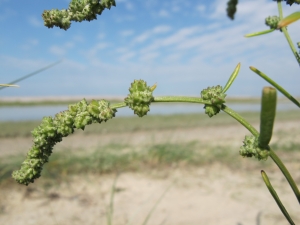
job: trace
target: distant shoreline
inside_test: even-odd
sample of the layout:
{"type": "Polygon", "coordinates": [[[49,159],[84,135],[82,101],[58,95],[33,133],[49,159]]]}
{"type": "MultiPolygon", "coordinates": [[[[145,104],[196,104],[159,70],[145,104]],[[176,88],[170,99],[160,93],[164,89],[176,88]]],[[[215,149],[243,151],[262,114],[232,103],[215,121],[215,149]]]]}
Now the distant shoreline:
{"type": "Polygon", "coordinates": [[[118,96],[21,96],[5,97],[1,97],[0,95],[0,102],[45,102],[49,101],[54,102],[52,101],[58,102],[75,101],[79,101],[85,98],[86,100],[99,99],[105,99],[110,101],[113,100],[122,100],[126,97],[118,96]]]}
{"type": "MultiPolygon", "coordinates": [[[[29,106],[48,105],[52,105],[73,104],[82,100],[82,99],[86,99],[89,103],[92,99],[99,100],[104,99],[112,103],[123,102],[126,96],[101,96],[42,96],[38,97],[38,96],[6,97],[0,97],[0,107],[21,106],[29,106]]],[[[248,103],[259,104],[260,102],[260,97],[238,96],[236,97],[227,97],[226,100],[227,103],[248,103]]],[[[289,100],[283,97],[278,98],[278,102],[290,102],[289,100]]],[[[174,102],[173,104],[179,104],[174,102]]],[[[161,102],[157,104],[162,104],[161,102]]]]}

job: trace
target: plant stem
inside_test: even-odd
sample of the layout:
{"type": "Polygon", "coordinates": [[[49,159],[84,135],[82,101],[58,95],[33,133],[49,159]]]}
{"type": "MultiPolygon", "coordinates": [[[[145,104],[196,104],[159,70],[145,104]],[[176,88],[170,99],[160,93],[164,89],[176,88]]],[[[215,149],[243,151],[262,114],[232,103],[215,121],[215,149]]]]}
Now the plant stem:
{"type": "MultiPolygon", "coordinates": [[[[300,57],[292,41],[286,28],[287,27],[282,27],[281,29],[283,32],[287,41],[288,41],[288,43],[299,65],[300,65],[300,57]]],[[[281,1],[278,0],[277,3],[279,15],[280,20],[284,19],[283,18],[282,8],[281,1]]]]}
{"type": "Polygon", "coordinates": [[[223,105],[223,107],[221,109],[226,113],[235,119],[240,123],[247,129],[256,137],[260,136],[259,135],[258,131],[248,122],[246,120],[233,110],[228,107],[229,106],[223,105]]]}
{"type": "Polygon", "coordinates": [[[204,104],[211,105],[211,103],[210,101],[206,101],[201,98],[197,97],[193,97],[179,96],[163,96],[159,97],[154,97],[154,101],[152,102],[183,102],[196,103],[200,103],[204,104]]]}
{"type": "Polygon", "coordinates": [[[115,109],[119,108],[126,107],[126,103],[122,102],[120,103],[116,103],[111,105],[110,108],[115,109]]]}
{"type": "Polygon", "coordinates": [[[270,156],[272,159],[277,165],[282,172],[284,176],[285,176],[291,187],[300,205],[300,193],[296,184],[289,172],[283,163],[280,159],[271,148],[270,151],[270,156]]]}
{"type": "Polygon", "coordinates": [[[295,225],[295,224],[288,213],[281,201],[272,185],[266,173],[262,169],[261,173],[263,180],[265,183],[269,191],[276,202],[281,211],[284,215],[291,225],[295,225]]]}
{"type": "Polygon", "coordinates": [[[277,3],[277,4],[279,15],[280,20],[284,19],[283,18],[283,16],[282,7],[281,0],[278,0],[277,3]]]}
{"type": "Polygon", "coordinates": [[[286,39],[287,39],[289,45],[298,63],[300,66],[300,57],[294,45],[293,44],[293,43],[286,28],[287,27],[282,27],[281,30],[282,30],[284,34],[286,39]]]}

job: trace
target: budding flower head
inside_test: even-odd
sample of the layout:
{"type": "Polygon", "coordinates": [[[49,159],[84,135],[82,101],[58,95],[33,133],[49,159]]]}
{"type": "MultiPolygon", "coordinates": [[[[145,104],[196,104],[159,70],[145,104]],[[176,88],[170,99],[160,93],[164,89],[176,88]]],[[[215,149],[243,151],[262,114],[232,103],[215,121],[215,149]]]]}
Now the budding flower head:
{"type": "Polygon", "coordinates": [[[267,160],[267,159],[269,155],[269,150],[267,149],[263,149],[258,146],[258,138],[253,136],[246,136],[243,142],[244,143],[243,146],[240,147],[240,151],[239,152],[241,156],[246,157],[254,157],[258,159],[259,160],[267,160]]]}
{"type": "Polygon", "coordinates": [[[204,107],[205,109],[205,113],[210,117],[211,117],[219,113],[222,105],[225,101],[226,94],[221,91],[223,90],[222,86],[218,85],[216,86],[206,88],[208,89],[203,89],[201,92],[201,97],[203,100],[210,101],[211,103],[211,105],[207,105],[207,103],[204,107]]]}
{"type": "Polygon", "coordinates": [[[128,97],[125,98],[125,102],[126,104],[130,108],[134,110],[134,113],[141,117],[147,114],[147,112],[151,110],[150,109],[149,107],[151,103],[154,99],[152,94],[155,88],[156,88],[156,84],[151,87],[149,85],[148,87],[146,82],[142,80],[134,80],[134,81],[129,89],[129,92],[128,97]]]}
{"type": "Polygon", "coordinates": [[[265,24],[271,28],[272,29],[277,29],[278,24],[280,20],[281,19],[277,16],[270,16],[265,19],[265,24]]]}

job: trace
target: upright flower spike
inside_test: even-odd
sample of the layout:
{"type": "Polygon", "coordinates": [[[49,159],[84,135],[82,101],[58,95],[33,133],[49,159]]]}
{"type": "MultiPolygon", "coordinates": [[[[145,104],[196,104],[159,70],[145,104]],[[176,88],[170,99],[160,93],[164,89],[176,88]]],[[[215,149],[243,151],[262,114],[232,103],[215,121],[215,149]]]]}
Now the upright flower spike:
{"type": "Polygon", "coordinates": [[[225,99],[226,95],[227,94],[223,93],[223,89],[222,86],[218,85],[217,86],[209,87],[208,88],[201,91],[201,98],[204,100],[210,101],[211,103],[211,105],[207,105],[207,103],[204,107],[205,109],[205,113],[210,117],[211,117],[219,113],[220,111],[221,106],[225,103],[225,99]]]}
{"type": "Polygon", "coordinates": [[[20,169],[13,172],[12,176],[18,183],[27,185],[34,182],[35,179],[40,177],[43,166],[48,160],[52,152],[54,145],[59,142],[65,137],[74,132],[74,128],[80,129],[84,129],[86,125],[96,122],[100,123],[114,117],[115,115],[116,109],[110,109],[110,102],[103,100],[99,101],[93,100],[89,105],[84,98],[83,100],[75,104],[69,105],[69,110],[67,110],[57,114],[54,119],[50,117],[44,117],[41,124],[32,131],[33,141],[34,144],[27,154],[27,156],[20,169]]]}
{"type": "Polygon", "coordinates": [[[154,98],[152,94],[155,88],[156,88],[156,83],[153,87],[147,86],[146,82],[142,80],[134,80],[134,81],[129,89],[130,94],[129,92],[128,98],[127,96],[124,101],[128,107],[134,110],[134,114],[136,114],[140,117],[142,117],[148,113],[146,112],[151,111],[149,107],[154,98]]]}
{"type": "Polygon", "coordinates": [[[264,148],[268,148],[269,143],[271,139],[272,135],[274,121],[275,119],[276,111],[277,93],[275,88],[271,87],[264,87],[262,94],[261,106],[260,121],[260,133],[258,143],[259,147],[264,148]]]}

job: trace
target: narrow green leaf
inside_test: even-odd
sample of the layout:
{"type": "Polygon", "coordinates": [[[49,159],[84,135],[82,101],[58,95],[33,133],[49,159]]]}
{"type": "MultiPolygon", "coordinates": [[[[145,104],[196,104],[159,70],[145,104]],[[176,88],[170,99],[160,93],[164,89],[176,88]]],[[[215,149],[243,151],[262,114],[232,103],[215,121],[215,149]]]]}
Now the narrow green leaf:
{"type": "Polygon", "coordinates": [[[297,12],[293,13],[279,21],[277,28],[279,29],[283,27],[285,27],[294,22],[300,19],[300,12],[297,12]]]}
{"type": "Polygon", "coordinates": [[[260,133],[258,141],[259,147],[263,148],[267,148],[272,136],[273,126],[275,118],[276,113],[276,109],[277,97],[276,89],[272,87],[264,87],[262,94],[261,104],[260,123],[260,133]]]}
{"type": "Polygon", "coordinates": [[[110,202],[109,204],[107,216],[107,225],[112,225],[112,220],[114,209],[114,195],[116,191],[116,185],[119,175],[120,174],[117,174],[113,182],[113,184],[111,188],[110,202]]]}
{"type": "Polygon", "coordinates": [[[252,37],[261,35],[269,33],[274,31],[276,29],[268,29],[270,30],[266,30],[258,32],[247,34],[243,37],[252,37]]]}
{"type": "Polygon", "coordinates": [[[160,197],[149,212],[144,221],[142,224],[142,225],[146,225],[148,222],[152,214],[160,202],[164,197],[167,192],[168,192],[171,187],[172,187],[173,183],[168,187],[167,188],[160,197]]]}
{"type": "Polygon", "coordinates": [[[263,180],[265,183],[269,191],[276,202],[281,211],[284,215],[290,224],[293,225],[295,224],[288,213],[278,196],[275,190],[271,184],[269,179],[266,173],[262,170],[261,173],[263,180]]]}
{"type": "Polygon", "coordinates": [[[278,84],[270,78],[265,74],[260,71],[254,67],[252,66],[250,66],[250,69],[264,79],[273,86],[285,96],[300,108],[300,103],[288,92],[278,84]]]}
{"type": "Polygon", "coordinates": [[[283,175],[284,175],[293,191],[300,205],[300,193],[298,188],[294,180],[288,170],[285,166],[283,162],[281,160],[271,148],[270,149],[270,156],[272,159],[276,164],[281,171],[283,175]]]}
{"type": "Polygon", "coordinates": [[[240,63],[238,63],[238,64],[231,75],[225,86],[222,91],[222,93],[224,93],[229,89],[231,85],[234,81],[238,74],[240,69],[240,63]]]}
{"type": "Polygon", "coordinates": [[[0,86],[7,87],[20,87],[18,85],[6,84],[0,84],[0,86]]]}
{"type": "MultiPolygon", "coordinates": [[[[11,85],[23,80],[28,78],[43,71],[52,67],[61,62],[63,61],[61,60],[59,61],[58,61],[45,67],[40,69],[36,71],[31,73],[24,76],[9,83],[9,85],[11,85]]],[[[7,86],[0,85],[0,90],[6,88],[7,86]]]]}

